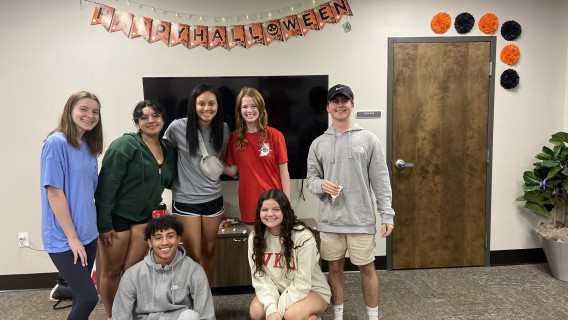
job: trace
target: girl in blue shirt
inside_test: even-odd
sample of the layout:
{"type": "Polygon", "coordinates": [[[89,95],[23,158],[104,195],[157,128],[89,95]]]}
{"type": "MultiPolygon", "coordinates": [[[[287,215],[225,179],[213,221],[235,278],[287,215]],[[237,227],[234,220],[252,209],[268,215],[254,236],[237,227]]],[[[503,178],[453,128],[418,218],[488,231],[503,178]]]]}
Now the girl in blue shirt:
{"type": "Polygon", "coordinates": [[[102,153],[103,143],[99,99],[92,93],[81,91],[70,96],[64,108],[58,127],[48,135],[42,150],[41,163],[42,238],[45,249],[63,278],[68,282],[73,294],[71,311],[67,319],[87,319],[98,302],[98,296],[91,278],[91,272],[96,254],[98,234],[94,201],[94,194],[97,184],[98,163],[96,157],[102,153]]]}

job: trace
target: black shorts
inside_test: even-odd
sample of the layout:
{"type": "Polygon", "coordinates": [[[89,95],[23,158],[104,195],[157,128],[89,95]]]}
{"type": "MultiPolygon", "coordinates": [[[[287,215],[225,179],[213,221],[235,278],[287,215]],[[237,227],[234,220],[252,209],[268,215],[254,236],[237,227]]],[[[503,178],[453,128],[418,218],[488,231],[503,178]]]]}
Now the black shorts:
{"type": "Polygon", "coordinates": [[[115,215],[111,215],[112,219],[112,224],[115,232],[121,232],[129,230],[132,225],[135,225],[144,224],[148,222],[152,219],[152,216],[149,216],[148,218],[141,221],[135,221],[122,217],[115,215]]]}
{"type": "Polygon", "coordinates": [[[224,212],[224,207],[223,196],[208,202],[195,204],[190,204],[173,201],[172,206],[172,213],[182,216],[197,217],[203,216],[206,217],[216,217],[222,215],[224,212]]]}

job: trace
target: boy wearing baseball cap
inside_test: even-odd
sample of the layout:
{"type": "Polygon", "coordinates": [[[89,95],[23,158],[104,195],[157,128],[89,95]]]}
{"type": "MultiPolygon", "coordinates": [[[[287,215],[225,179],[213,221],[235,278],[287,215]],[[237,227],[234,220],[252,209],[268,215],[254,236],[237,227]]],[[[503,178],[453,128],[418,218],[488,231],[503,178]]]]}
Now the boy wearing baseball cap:
{"type": "Polygon", "coordinates": [[[331,300],[335,319],[343,319],[343,279],[345,256],[349,252],[350,262],[359,267],[365,302],[369,319],[378,319],[378,279],[374,268],[375,252],[376,217],[371,195],[375,194],[377,209],[382,218],[381,236],[386,237],[390,235],[394,227],[393,221],[394,211],[391,206],[392,195],[388,170],[380,142],[376,136],[356,124],[352,126],[350,115],[354,108],[354,94],[349,86],[338,84],[329,89],[327,96],[327,110],[331,117],[332,125],[319,137],[312,142],[307,161],[307,187],[319,200],[318,227],[321,239],[321,257],[329,262],[329,273],[328,280],[332,294],[331,300]]]}

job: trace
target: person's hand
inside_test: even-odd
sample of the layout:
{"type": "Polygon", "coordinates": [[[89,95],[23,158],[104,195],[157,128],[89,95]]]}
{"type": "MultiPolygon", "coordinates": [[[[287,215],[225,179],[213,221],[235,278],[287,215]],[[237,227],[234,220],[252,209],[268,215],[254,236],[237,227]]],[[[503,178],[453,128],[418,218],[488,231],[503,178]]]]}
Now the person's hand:
{"type": "Polygon", "coordinates": [[[79,239],[78,238],[74,238],[72,239],[68,239],[68,243],[70,248],[73,253],[74,257],[74,264],[76,264],[77,260],[80,259],[80,262],[82,266],[86,266],[87,264],[87,257],[85,249],[83,245],[79,239]]]}
{"type": "Polygon", "coordinates": [[[112,247],[113,241],[113,239],[117,239],[119,238],[117,233],[113,230],[110,231],[105,233],[101,233],[99,236],[103,246],[105,246],[112,247]]]}
{"type": "Polygon", "coordinates": [[[282,320],[282,319],[279,312],[274,312],[272,313],[265,318],[267,320],[282,320]]]}
{"type": "Polygon", "coordinates": [[[338,194],[339,193],[339,189],[336,184],[333,183],[327,180],[324,180],[322,183],[322,191],[327,194],[333,195],[334,196],[338,194]]]}
{"type": "Polygon", "coordinates": [[[381,237],[383,237],[384,238],[389,236],[392,232],[394,228],[394,225],[390,224],[382,224],[381,231],[381,237]]]}

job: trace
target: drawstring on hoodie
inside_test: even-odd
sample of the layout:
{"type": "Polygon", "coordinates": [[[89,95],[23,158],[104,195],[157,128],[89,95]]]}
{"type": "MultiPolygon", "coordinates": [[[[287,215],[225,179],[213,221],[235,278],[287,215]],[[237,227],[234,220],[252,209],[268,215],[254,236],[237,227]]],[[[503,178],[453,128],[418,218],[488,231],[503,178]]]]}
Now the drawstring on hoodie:
{"type": "MultiPolygon", "coordinates": [[[[335,163],[335,155],[336,157],[335,148],[337,143],[338,137],[342,134],[338,133],[334,128],[334,142],[332,148],[332,163],[335,163]]],[[[348,158],[350,159],[352,158],[352,154],[351,141],[350,136],[352,131],[350,130],[347,131],[348,137],[348,158]]]]}

